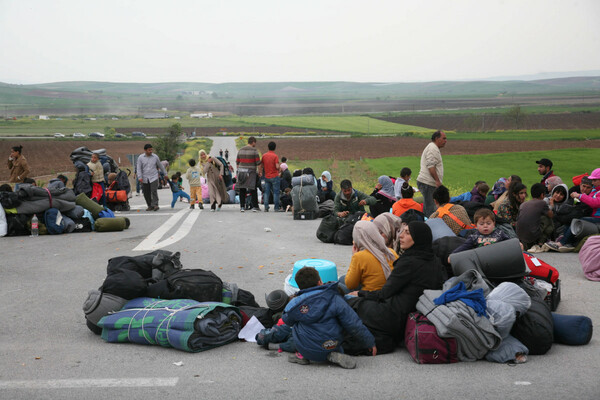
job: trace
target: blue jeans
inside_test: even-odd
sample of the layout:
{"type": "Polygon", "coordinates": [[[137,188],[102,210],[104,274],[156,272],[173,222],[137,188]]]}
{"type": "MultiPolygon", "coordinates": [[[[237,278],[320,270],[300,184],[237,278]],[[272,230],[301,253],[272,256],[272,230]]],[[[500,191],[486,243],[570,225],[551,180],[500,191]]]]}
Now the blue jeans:
{"type": "Polygon", "coordinates": [[[432,214],[436,211],[436,207],[433,198],[433,193],[437,187],[425,184],[417,181],[417,186],[423,197],[423,212],[425,217],[429,218],[431,214],[432,214]]]}
{"type": "Polygon", "coordinates": [[[190,196],[185,192],[181,190],[180,191],[171,193],[173,194],[172,204],[171,202],[171,208],[174,208],[174,206],[176,203],[178,198],[181,197],[186,198],[189,200],[190,200],[190,196]]]}
{"type": "Polygon", "coordinates": [[[263,195],[263,201],[265,210],[269,210],[269,199],[271,191],[273,191],[273,199],[274,207],[275,211],[279,210],[280,206],[279,198],[280,196],[280,180],[279,176],[274,178],[265,178],[265,189],[263,195]]]}

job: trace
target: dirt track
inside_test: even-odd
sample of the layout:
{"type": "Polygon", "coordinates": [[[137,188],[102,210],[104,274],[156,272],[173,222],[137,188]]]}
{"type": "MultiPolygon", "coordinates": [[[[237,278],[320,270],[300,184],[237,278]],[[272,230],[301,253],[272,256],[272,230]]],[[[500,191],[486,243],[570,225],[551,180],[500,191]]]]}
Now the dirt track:
{"type": "MultiPolygon", "coordinates": [[[[429,141],[425,139],[404,137],[349,138],[296,138],[274,139],[277,144],[277,153],[290,159],[306,160],[335,158],[341,160],[346,160],[400,156],[419,156],[429,141]]],[[[12,146],[22,144],[23,150],[32,170],[32,175],[36,177],[74,171],[69,155],[76,147],[85,146],[92,150],[106,148],[109,155],[123,166],[131,168],[127,154],[140,154],[143,150],[143,144],[148,141],[70,141],[36,140],[19,141],[18,140],[0,140],[0,153],[8,158],[12,146]]],[[[483,140],[449,141],[443,151],[444,155],[457,154],[475,154],[498,153],[518,151],[549,150],[580,147],[593,148],[600,148],[600,140],[586,141],[523,141],[519,142],[483,140]]],[[[262,153],[266,152],[269,139],[259,139],[257,146],[262,153]]],[[[8,179],[9,171],[5,166],[0,169],[0,182],[8,179]]]]}

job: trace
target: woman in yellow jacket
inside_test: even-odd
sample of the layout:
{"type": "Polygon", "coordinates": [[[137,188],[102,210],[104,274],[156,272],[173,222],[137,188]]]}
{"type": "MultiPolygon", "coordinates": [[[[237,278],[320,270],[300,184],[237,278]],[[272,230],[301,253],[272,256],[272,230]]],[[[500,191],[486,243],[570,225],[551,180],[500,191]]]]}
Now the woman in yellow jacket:
{"type": "Polygon", "coordinates": [[[385,283],[393,268],[393,263],[398,257],[397,253],[393,250],[387,247],[384,240],[376,226],[370,221],[358,221],[354,227],[353,232],[353,253],[349,268],[345,277],[340,278],[340,287],[346,291],[350,291],[359,289],[366,290],[379,290],[385,283]]]}

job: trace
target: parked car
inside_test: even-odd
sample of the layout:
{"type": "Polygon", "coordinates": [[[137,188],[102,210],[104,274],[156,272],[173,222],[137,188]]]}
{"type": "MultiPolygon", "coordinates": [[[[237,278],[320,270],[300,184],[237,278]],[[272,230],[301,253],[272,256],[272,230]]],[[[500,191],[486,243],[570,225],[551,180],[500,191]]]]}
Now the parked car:
{"type": "Polygon", "coordinates": [[[122,133],[115,133],[114,137],[117,138],[124,138],[128,136],[122,133]]]}
{"type": "Polygon", "coordinates": [[[74,137],[82,138],[86,136],[84,134],[80,132],[75,132],[77,133],[73,133],[73,137],[76,138],[74,137]]]}
{"type": "Polygon", "coordinates": [[[89,137],[93,137],[102,138],[105,136],[103,133],[97,132],[92,132],[88,134],[89,137]]]}
{"type": "Polygon", "coordinates": [[[131,133],[132,137],[146,137],[147,135],[145,133],[137,131],[131,133]]]}
{"type": "Polygon", "coordinates": [[[56,138],[61,138],[65,137],[65,135],[61,133],[55,133],[54,136],[56,138]]]}

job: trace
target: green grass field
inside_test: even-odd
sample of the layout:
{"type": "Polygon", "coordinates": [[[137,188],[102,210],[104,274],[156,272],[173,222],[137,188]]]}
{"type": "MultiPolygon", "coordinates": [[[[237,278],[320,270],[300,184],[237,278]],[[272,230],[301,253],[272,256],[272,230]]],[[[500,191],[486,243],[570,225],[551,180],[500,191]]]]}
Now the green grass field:
{"type": "Polygon", "coordinates": [[[585,129],[580,130],[524,130],[488,132],[447,132],[447,136],[453,140],[505,140],[509,141],[532,140],[548,141],[555,140],[584,140],[600,139],[600,129],[585,129]]]}
{"type": "MultiPolygon", "coordinates": [[[[566,149],[550,151],[505,153],[485,155],[453,155],[443,156],[444,164],[444,185],[448,187],[453,196],[471,190],[476,180],[484,180],[491,186],[501,177],[506,177],[512,174],[518,174],[529,188],[533,183],[539,182],[541,178],[537,171],[536,161],[543,157],[551,158],[555,166],[554,171],[570,187],[572,177],[586,172],[590,173],[594,169],[600,167],[600,149],[566,149]]],[[[377,159],[366,159],[362,161],[316,160],[301,161],[291,159],[287,162],[291,170],[310,166],[318,177],[325,170],[330,171],[337,192],[339,188],[339,182],[343,179],[351,179],[355,188],[369,194],[377,182],[377,178],[382,175],[399,176],[400,170],[404,167],[409,167],[412,171],[411,184],[416,187],[416,181],[419,171],[420,157],[390,157],[377,159]]]]}
{"type": "Polygon", "coordinates": [[[416,132],[431,133],[432,129],[408,125],[397,124],[379,120],[368,117],[351,115],[352,116],[307,116],[285,117],[254,117],[222,118],[225,120],[236,121],[240,121],[246,124],[254,124],[266,126],[285,126],[303,129],[313,129],[338,132],[342,132],[364,134],[377,134],[390,135],[408,132],[416,132]]]}

